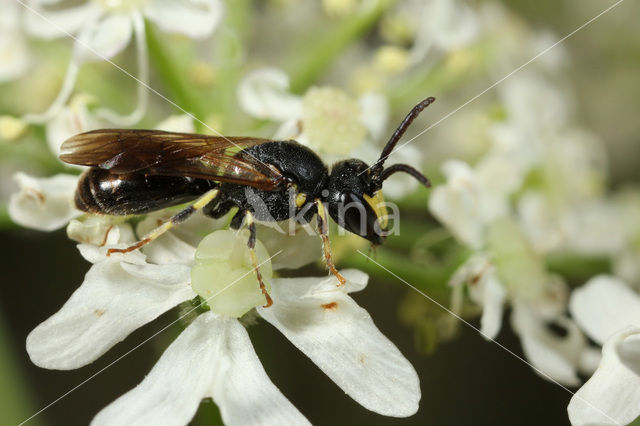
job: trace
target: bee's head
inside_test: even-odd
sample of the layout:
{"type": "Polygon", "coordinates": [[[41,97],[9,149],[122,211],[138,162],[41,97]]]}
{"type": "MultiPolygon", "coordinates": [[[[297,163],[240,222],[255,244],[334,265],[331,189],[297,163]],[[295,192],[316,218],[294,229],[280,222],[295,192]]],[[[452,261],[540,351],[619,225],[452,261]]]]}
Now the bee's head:
{"type": "Polygon", "coordinates": [[[350,159],[335,164],[332,168],[328,185],[328,196],[324,199],[328,204],[329,214],[336,223],[343,228],[368,240],[375,245],[383,243],[386,231],[386,209],[382,195],[381,188],[375,186],[371,180],[369,168],[362,160],[350,159]]]}
{"type": "Polygon", "coordinates": [[[407,128],[418,114],[436,99],[430,97],[417,104],[398,127],[383,150],[379,159],[370,167],[362,161],[357,159],[352,159],[339,162],[332,167],[328,185],[328,193],[323,201],[327,202],[330,216],[343,228],[368,240],[374,245],[378,245],[382,243],[386,235],[388,221],[386,207],[382,194],[382,186],[384,181],[393,174],[399,172],[407,173],[415,178],[425,186],[430,186],[428,179],[416,169],[408,165],[402,164],[397,164],[384,168],[383,164],[407,128]]]}
{"type": "Polygon", "coordinates": [[[388,221],[387,210],[382,191],[382,183],[392,174],[398,172],[404,172],[413,176],[426,186],[430,186],[428,179],[415,169],[407,165],[401,164],[393,165],[377,173],[375,167],[370,167],[362,161],[357,159],[351,159],[336,163],[332,168],[328,185],[328,194],[324,201],[328,202],[328,211],[333,220],[341,227],[368,240],[375,245],[381,245],[386,236],[388,221]]]}

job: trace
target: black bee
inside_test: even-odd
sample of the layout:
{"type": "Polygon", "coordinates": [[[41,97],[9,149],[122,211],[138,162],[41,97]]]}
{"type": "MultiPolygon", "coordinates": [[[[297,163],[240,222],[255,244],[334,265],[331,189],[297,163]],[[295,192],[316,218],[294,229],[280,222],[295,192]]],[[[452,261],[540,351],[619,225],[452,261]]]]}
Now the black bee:
{"type": "Polygon", "coordinates": [[[76,208],[91,214],[124,215],[143,214],[191,201],[195,201],[135,244],[125,249],[110,249],[108,253],[132,251],[153,240],[200,209],[209,217],[220,218],[235,207],[239,208],[231,220],[232,229],[239,229],[245,220],[250,232],[248,244],[260,286],[269,306],[273,303],[263,284],[254,253],[256,234],[255,221],[278,221],[293,218],[300,223],[307,223],[316,215],[327,265],[342,286],[345,281],[336,269],[331,258],[327,229],[326,203],[329,216],[343,228],[368,240],[376,246],[383,242],[386,229],[386,216],[381,189],[384,181],[395,172],[408,173],[426,186],[430,186],[428,179],[416,169],[400,163],[383,169],[384,162],[415,117],[436,99],[429,97],[415,106],[394,132],[377,162],[370,167],[359,159],[340,160],[329,169],[314,152],[293,140],[278,141],[248,137],[224,137],[145,130],[104,129],[78,134],[64,142],[60,159],[71,164],[90,166],[80,178],[75,197],[76,208]]]}

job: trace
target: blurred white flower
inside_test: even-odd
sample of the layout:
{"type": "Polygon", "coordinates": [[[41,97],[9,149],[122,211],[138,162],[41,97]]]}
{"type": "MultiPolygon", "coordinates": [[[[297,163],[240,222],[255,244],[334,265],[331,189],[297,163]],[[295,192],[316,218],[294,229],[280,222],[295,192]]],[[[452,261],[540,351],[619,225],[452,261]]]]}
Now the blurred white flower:
{"type": "Polygon", "coordinates": [[[73,90],[80,66],[86,61],[109,60],[125,48],[135,34],[138,65],[138,105],[130,114],[123,116],[105,108],[97,110],[97,114],[121,126],[134,124],[140,120],[146,111],[148,96],[146,88],[148,84],[148,64],[144,16],[155,23],[163,30],[181,34],[193,38],[202,38],[211,35],[222,17],[223,5],[219,0],[181,0],[169,2],[164,0],[155,0],[128,2],[119,0],[111,1],[106,0],[88,1],[80,4],[68,5],[60,0],[35,0],[29,3],[29,9],[25,14],[25,30],[33,36],[50,39],[71,35],[76,37],[72,57],[61,89],[56,98],[47,111],[41,114],[27,114],[25,120],[35,123],[44,123],[56,116],[67,101],[73,90]]]}
{"type": "Polygon", "coordinates": [[[602,346],[608,338],[617,332],[630,325],[640,327],[640,296],[635,292],[623,281],[615,277],[606,275],[600,275],[591,279],[583,286],[573,291],[569,305],[569,309],[578,324],[590,338],[602,346]]]}
{"type": "Polygon", "coordinates": [[[66,229],[67,235],[70,239],[82,244],[88,244],[98,246],[113,245],[119,242],[134,242],[135,238],[130,226],[120,218],[108,216],[89,216],[83,220],[73,219],[69,222],[66,229]]]}
{"type": "Polygon", "coordinates": [[[614,277],[602,275],[593,278],[582,287],[573,292],[569,306],[570,312],[585,333],[596,342],[602,345],[602,359],[595,373],[578,391],[572,398],[568,408],[570,420],[573,425],[603,425],[630,424],[640,413],[640,296],[632,290],[622,281],[614,277]]]}
{"type": "MultiPolygon", "coordinates": [[[[60,155],[60,147],[65,140],[77,134],[97,129],[114,127],[114,123],[100,117],[96,112],[93,99],[89,95],[83,94],[78,94],[72,98],[68,105],[64,106],[46,125],[46,136],[48,144],[53,154],[57,157],[60,155]]],[[[182,114],[170,116],[153,127],[159,130],[178,132],[191,133],[195,132],[195,127],[193,123],[193,119],[190,115],[182,114]]],[[[84,169],[82,166],[69,165],[69,167],[84,169]]]]}
{"type": "Polygon", "coordinates": [[[512,183],[513,164],[503,161],[494,161],[489,158],[482,165],[474,169],[464,162],[456,160],[451,160],[444,163],[442,169],[447,179],[446,184],[437,186],[432,191],[429,201],[429,208],[433,215],[446,225],[458,240],[462,243],[476,249],[481,248],[485,243],[486,228],[495,220],[509,215],[509,202],[508,197],[515,188],[512,183]]]}
{"type": "MultiPolygon", "coordinates": [[[[20,188],[19,192],[12,194],[9,201],[8,212],[12,220],[16,223],[29,228],[46,231],[50,231],[64,227],[73,219],[84,214],[75,208],[74,199],[79,176],[62,174],[47,178],[37,178],[18,171],[14,177],[20,188]]],[[[50,147],[56,156],[59,154],[59,147],[65,139],[77,133],[92,130],[98,127],[103,127],[105,123],[96,118],[87,108],[87,97],[79,96],[54,119],[47,126],[47,138],[50,147]]],[[[159,128],[170,131],[194,132],[193,120],[190,116],[182,115],[169,117],[158,125],[159,128]]]]}
{"type": "Polygon", "coordinates": [[[210,311],[201,315],[181,333],[178,337],[166,350],[150,372],[140,384],[100,411],[92,421],[91,425],[145,424],[183,425],[189,423],[203,398],[211,397],[218,406],[224,423],[228,425],[309,425],[307,419],[295,408],[269,379],[253,349],[248,333],[238,321],[218,315],[210,311]]]}
{"type": "Polygon", "coordinates": [[[533,251],[514,223],[503,219],[492,224],[487,230],[486,242],[488,250],[475,253],[455,272],[450,281],[453,291],[452,310],[459,314],[462,307],[464,288],[468,289],[471,300],[482,308],[481,333],[486,339],[495,339],[502,326],[504,303],[510,303],[512,308],[510,320],[514,332],[519,336],[525,356],[541,376],[568,385],[578,385],[577,371],[586,369],[586,357],[590,356],[585,338],[573,321],[564,314],[567,289],[562,281],[546,272],[542,261],[533,251]],[[548,328],[550,324],[563,330],[563,335],[559,335],[548,328]]]}
{"type": "MultiPolygon", "coordinates": [[[[314,149],[328,164],[350,157],[361,159],[369,164],[373,164],[379,157],[386,140],[384,133],[387,129],[389,111],[386,97],[377,93],[366,93],[356,100],[339,89],[332,87],[312,87],[301,97],[289,92],[289,78],[284,72],[271,68],[265,68],[252,71],[244,77],[238,88],[238,101],[244,110],[255,117],[280,122],[280,126],[273,139],[293,139],[314,149]]],[[[391,179],[384,184],[389,198],[402,198],[417,187],[417,182],[409,176],[400,176],[391,179]]],[[[408,145],[392,154],[388,163],[395,162],[407,163],[419,169],[421,168],[422,155],[415,146],[408,145]]]]}
{"type": "Polygon", "coordinates": [[[20,26],[20,17],[19,4],[14,0],[0,0],[0,9],[2,12],[0,15],[0,83],[12,80],[17,78],[24,74],[28,68],[29,62],[29,54],[27,44],[20,26]]]}
{"type": "Polygon", "coordinates": [[[613,259],[613,271],[615,275],[623,279],[637,290],[640,289],[640,191],[636,188],[626,188],[616,193],[611,202],[617,206],[619,214],[616,218],[620,222],[615,225],[615,229],[623,229],[625,240],[622,248],[613,259]]]}
{"type": "Polygon", "coordinates": [[[27,123],[21,119],[6,115],[0,115],[0,141],[14,141],[23,135],[27,127],[27,123]]]}
{"type": "Polygon", "coordinates": [[[573,426],[602,425],[624,425],[631,424],[640,414],[640,328],[630,326],[619,331],[606,340],[602,350],[602,359],[595,373],[573,396],[568,407],[569,418],[573,426]]]}
{"type": "Polygon", "coordinates": [[[8,212],[14,222],[23,226],[44,231],[51,231],[63,227],[72,219],[84,213],[76,209],[73,200],[78,180],[78,176],[60,174],[49,178],[35,178],[19,171],[13,176],[20,188],[19,192],[10,196],[8,212]]]}
{"type": "MultiPolygon", "coordinates": [[[[95,102],[91,96],[84,94],[78,94],[71,98],[70,102],[61,109],[45,126],[47,142],[52,153],[57,157],[60,155],[60,147],[65,140],[77,134],[105,127],[110,127],[108,122],[99,117],[88,107],[95,102]]],[[[81,166],[70,165],[71,167],[82,168],[81,166]]]]}
{"type": "Polygon", "coordinates": [[[503,306],[506,301],[507,290],[498,278],[494,267],[491,263],[488,253],[479,252],[474,254],[454,272],[448,284],[452,289],[453,293],[452,312],[461,313],[465,287],[468,291],[470,299],[482,309],[480,324],[480,330],[484,338],[492,340],[496,338],[502,326],[503,306]]]}
{"type": "Polygon", "coordinates": [[[409,53],[409,61],[413,64],[417,63],[424,59],[433,47],[440,50],[449,51],[461,48],[469,44],[475,40],[479,32],[479,25],[477,15],[470,6],[457,0],[433,0],[429,1],[412,1],[407,3],[407,10],[414,9],[406,15],[408,20],[415,26],[414,44],[409,53]]]}

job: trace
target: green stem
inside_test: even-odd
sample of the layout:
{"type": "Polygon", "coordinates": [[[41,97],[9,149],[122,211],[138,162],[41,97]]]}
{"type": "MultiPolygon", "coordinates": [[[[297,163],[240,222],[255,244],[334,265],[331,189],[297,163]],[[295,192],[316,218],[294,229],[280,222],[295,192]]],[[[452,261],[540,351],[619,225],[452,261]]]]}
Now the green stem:
{"type": "Polygon", "coordinates": [[[378,21],[381,15],[394,4],[397,0],[379,0],[375,5],[357,15],[332,26],[321,34],[315,34],[304,42],[302,46],[293,56],[297,65],[291,75],[291,90],[295,93],[303,93],[334,61],[338,55],[372,28],[378,21]]]}
{"type": "MultiPolygon", "coordinates": [[[[169,93],[171,100],[185,110],[191,113],[199,120],[205,120],[207,113],[207,109],[203,101],[192,87],[189,82],[184,71],[178,64],[183,63],[174,51],[172,52],[167,41],[157,34],[153,26],[147,23],[146,27],[147,37],[147,43],[149,50],[150,59],[154,66],[154,71],[158,73],[169,93]]],[[[200,131],[201,124],[196,122],[196,126],[200,131]]]]}
{"type": "Polygon", "coordinates": [[[252,2],[245,0],[232,0],[227,2],[226,14],[223,27],[218,30],[212,42],[212,49],[217,60],[215,65],[216,73],[215,82],[207,90],[207,103],[210,113],[214,114],[223,119],[223,132],[227,134],[237,134],[246,130],[245,119],[245,114],[237,109],[236,92],[240,80],[245,74],[242,69],[244,63],[248,41],[252,27],[253,15],[252,2]]]}
{"type": "Polygon", "coordinates": [[[566,278],[571,285],[583,285],[587,280],[596,275],[611,272],[611,261],[605,257],[587,256],[583,256],[573,253],[555,253],[548,255],[545,259],[549,270],[559,274],[566,278]]]}
{"type": "Polygon", "coordinates": [[[441,303],[449,303],[450,297],[450,289],[447,284],[451,275],[455,269],[468,255],[461,252],[453,260],[441,265],[423,265],[403,254],[380,248],[374,258],[374,262],[358,252],[345,256],[340,259],[341,266],[357,268],[366,272],[374,278],[407,286],[402,280],[413,286],[427,295],[441,303]],[[383,268],[375,263],[379,263],[383,268]],[[392,275],[396,274],[399,278],[392,275]],[[391,273],[384,269],[388,269],[391,273]]]}

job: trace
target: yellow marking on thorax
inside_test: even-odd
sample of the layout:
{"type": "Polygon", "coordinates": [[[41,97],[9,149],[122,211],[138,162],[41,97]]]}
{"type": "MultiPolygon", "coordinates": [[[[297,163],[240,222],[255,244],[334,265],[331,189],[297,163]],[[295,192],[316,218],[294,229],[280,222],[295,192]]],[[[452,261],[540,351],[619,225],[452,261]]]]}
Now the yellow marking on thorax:
{"type": "Polygon", "coordinates": [[[304,193],[299,193],[296,195],[295,202],[297,207],[300,208],[306,203],[307,195],[304,193]]]}

